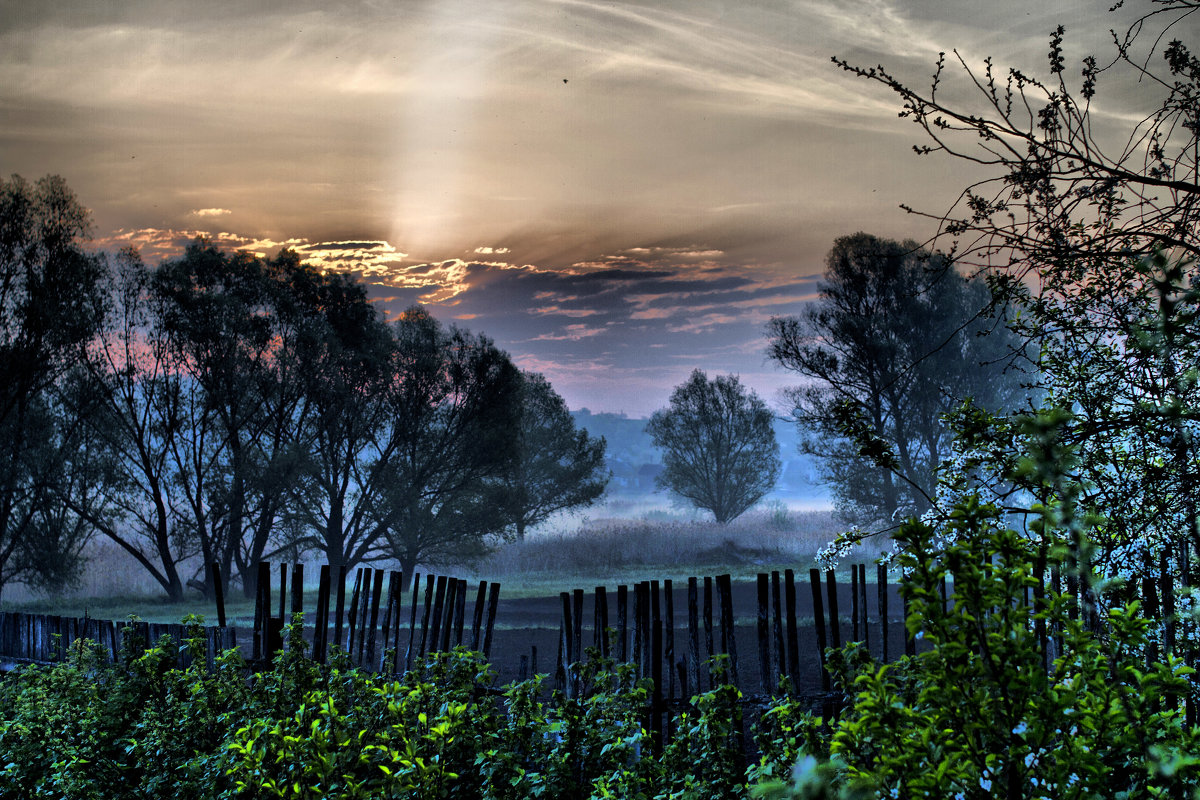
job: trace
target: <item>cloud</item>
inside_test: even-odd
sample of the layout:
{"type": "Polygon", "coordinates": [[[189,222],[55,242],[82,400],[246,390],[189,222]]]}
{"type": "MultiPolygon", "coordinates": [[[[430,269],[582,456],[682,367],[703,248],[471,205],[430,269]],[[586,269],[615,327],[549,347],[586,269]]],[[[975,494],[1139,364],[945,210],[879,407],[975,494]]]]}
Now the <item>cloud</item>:
{"type": "Polygon", "coordinates": [[[537,365],[573,405],[647,413],[663,403],[673,383],[686,378],[683,363],[717,372],[755,373],[755,387],[765,396],[777,389],[786,376],[773,377],[764,355],[763,325],[773,315],[793,313],[815,293],[815,276],[783,275],[756,265],[731,263],[719,249],[700,246],[637,246],[559,268],[530,264],[453,259],[417,263],[391,241],[362,238],[310,241],[299,237],[257,238],[233,232],[190,229],[142,228],[117,231],[96,243],[104,247],[137,246],[149,262],[176,257],[199,235],[223,247],[271,255],[286,246],[295,249],[305,261],[323,270],[349,273],[362,281],[387,319],[392,320],[414,303],[425,304],[436,317],[488,334],[522,366],[537,365]],[[616,386],[626,386],[631,397],[616,405],[616,386]]]}
{"type": "Polygon", "coordinates": [[[192,216],[203,217],[216,217],[228,215],[232,213],[231,210],[222,208],[205,208],[201,209],[196,209],[190,212],[192,216]]]}

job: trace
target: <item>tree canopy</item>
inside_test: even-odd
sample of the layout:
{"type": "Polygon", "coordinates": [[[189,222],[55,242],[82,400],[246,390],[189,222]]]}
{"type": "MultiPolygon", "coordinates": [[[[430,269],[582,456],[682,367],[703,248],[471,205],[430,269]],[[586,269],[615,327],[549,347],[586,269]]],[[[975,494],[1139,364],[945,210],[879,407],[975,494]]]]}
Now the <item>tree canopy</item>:
{"type": "MultiPolygon", "coordinates": [[[[1078,457],[1072,462],[1082,501],[1104,520],[1094,532],[1100,562],[1125,573],[1168,561],[1179,576],[1200,550],[1195,497],[1200,469],[1195,441],[1200,405],[1194,366],[1200,347],[1194,322],[1200,309],[1196,257],[1200,252],[1200,63],[1195,54],[1193,18],[1200,8],[1193,0],[1164,0],[1149,6],[1114,6],[1113,15],[1134,14],[1115,27],[1111,52],[1087,55],[1072,69],[1064,52],[1067,31],[1060,26],[1049,34],[1048,64],[1040,76],[1023,67],[1004,70],[986,58],[980,71],[965,53],[939,58],[931,86],[914,86],[883,67],[862,67],[834,58],[840,67],[896,93],[903,116],[918,126],[922,139],[914,148],[923,157],[947,156],[984,167],[985,177],[965,187],[947,211],[911,210],[938,223],[938,236],[960,265],[985,271],[997,303],[1011,307],[1013,328],[1038,354],[1036,374],[1045,401],[1070,413],[1061,435],[1078,457]],[[1133,86],[1146,113],[1115,116],[1116,94],[1133,86]]],[[[962,441],[954,472],[944,475],[944,505],[985,485],[996,504],[1016,512],[1030,495],[1043,503],[1058,503],[1056,489],[1021,467],[1013,443],[1025,437],[1005,418],[968,411],[955,420],[962,441]]]]}
{"type": "Polygon", "coordinates": [[[103,318],[104,304],[98,286],[105,269],[104,260],[82,248],[90,227],[89,214],[59,176],[46,176],[32,185],[19,176],[0,181],[0,589],[13,581],[39,587],[53,587],[71,579],[78,564],[78,553],[90,531],[58,500],[64,492],[90,492],[92,464],[84,440],[86,433],[58,413],[62,401],[55,389],[80,358],[103,318]]]}
{"type": "Polygon", "coordinates": [[[859,524],[888,527],[908,515],[924,513],[937,493],[938,466],[950,452],[952,433],[941,417],[968,399],[993,411],[1015,405],[1020,387],[1017,373],[1005,370],[1020,350],[1019,343],[998,321],[981,315],[992,299],[984,280],[964,278],[946,257],[923,249],[913,241],[899,242],[860,233],[838,238],[826,258],[827,269],[818,287],[820,296],[797,316],[776,318],[768,324],[770,358],[807,381],[789,392],[794,418],[804,434],[801,451],[817,456],[842,518],[859,524]],[[876,440],[887,444],[892,460],[877,466],[847,434],[846,424],[859,424],[876,440]]]}
{"type": "Polygon", "coordinates": [[[522,400],[516,452],[511,467],[505,476],[505,486],[513,528],[518,540],[523,539],[527,529],[544,521],[557,512],[591,505],[603,494],[609,478],[605,463],[605,441],[603,437],[591,437],[586,430],[578,430],[564,400],[541,374],[524,372],[522,376],[522,400]]]}
{"type": "Polygon", "coordinates": [[[395,449],[387,464],[381,512],[385,525],[381,553],[399,561],[408,581],[416,564],[469,560],[486,552],[486,537],[507,528],[504,480],[516,456],[517,441],[512,432],[519,428],[521,412],[521,377],[511,360],[486,337],[457,328],[446,328],[418,305],[405,311],[395,325],[396,357],[387,399],[387,435],[396,437],[395,449]]]}
{"type": "Polygon", "coordinates": [[[774,487],[780,472],[780,460],[772,423],[773,415],[756,393],[746,391],[737,376],[716,376],[711,382],[704,372],[698,369],[673,391],[667,407],[654,412],[645,428],[662,452],[664,471],[657,479],[658,485],[704,509],[712,512],[718,523],[725,524],[745,512],[774,487]]]}

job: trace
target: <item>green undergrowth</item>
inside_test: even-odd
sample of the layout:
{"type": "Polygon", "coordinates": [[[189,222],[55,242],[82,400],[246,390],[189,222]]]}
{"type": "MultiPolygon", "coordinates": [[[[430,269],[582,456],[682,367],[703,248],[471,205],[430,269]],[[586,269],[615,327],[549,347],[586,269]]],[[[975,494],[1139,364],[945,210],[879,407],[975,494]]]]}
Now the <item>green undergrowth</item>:
{"type": "Polygon", "coordinates": [[[748,707],[735,687],[725,685],[694,697],[661,743],[647,729],[646,704],[652,688],[627,666],[593,656],[579,667],[584,690],[572,698],[547,689],[545,676],[498,687],[482,655],[464,650],[438,655],[398,679],[357,671],[336,650],[328,667],[308,659],[294,626],[290,644],[268,669],[251,674],[237,651],[222,653],[209,669],[197,619],[190,621],[193,665],[180,670],[169,638],[146,650],[134,642],[113,665],[85,646],[55,666],[23,668],[0,678],[0,798],[643,798],[647,800],[730,798],[893,798],[1073,800],[1200,797],[1200,732],[1185,722],[1184,699],[1195,695],[1192,670],[1173,656],[1157,657],[1154,624],[1139,615],[1137,605],[1112,606],[1097,633],[1087,629],[1066,596],[1028,600],[1045,559],[1067,569],[1070,550],[1043,551],[1000,524],[997,510],[971,500],[959,504],[942,530],[911,521],[899,533],[909,631],[929,642],[919,655],[882,666],[855,644],[828,653],[835,684],[846,700],[833,719],[814,717],[805,703],[782,696],[763,709],[748,707]],[[1064,643],[1061,652],[1044,651],[1039,622],[1064,643]],[[954,582],[953,601],[944,606],[939,591],[943,577],[954,582]]]}
{"type": "Polygon", "coordinates": [[[635,679],[632,667],[596,657],[580,667],[585,691],[575,698],[546,691],[544,676],[495,688],[491,670],[480,654],[462,649],[432,656],[423,666],[397,679],[358,671],[335,649],[332,664],[322,667],[303,655],[303,642],[295,634],[269,670],[250,674],[237,650],[220,654],[211,670],[205,663],[199,628],[192,619],[193,665],[180,670],[168,638],[142,652],[135,642],[114,665],[102,661],[100,652],[80,646],[58,665],[26,667],[0,679],[0,796],[7,798],[444,798],[621,797],[702,798],[742,795],[759,777],[786,771],[821,724],[785,697],[772,704],[757,734],[765,760],[745,769],[736,720],[741,720],[740,692],[728,685],[698,696],[676,722],[674,736],[659,744],[645,728],[644,712],[652,687],[635,679]]]}

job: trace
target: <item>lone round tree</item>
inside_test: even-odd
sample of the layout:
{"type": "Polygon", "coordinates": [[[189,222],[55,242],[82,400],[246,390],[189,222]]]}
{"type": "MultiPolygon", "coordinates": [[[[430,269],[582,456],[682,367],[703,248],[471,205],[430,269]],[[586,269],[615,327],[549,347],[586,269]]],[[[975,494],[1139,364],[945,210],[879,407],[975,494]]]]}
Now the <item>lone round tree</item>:
{"type": "Polygon", "coordinates": [[[688,380],[673,391],[668,407],[654,412],[645,429],[662,451],[664,470],[657,480],[658,485],[713,513],[719,523],[724,524],[738,517],[774,487],[780,472],[779,450],[772,425],[773,416],[763,401],[753,392],[747,392],[736,376],[717,376],[710,382],[704,372],[696,369],[688,380]]]}

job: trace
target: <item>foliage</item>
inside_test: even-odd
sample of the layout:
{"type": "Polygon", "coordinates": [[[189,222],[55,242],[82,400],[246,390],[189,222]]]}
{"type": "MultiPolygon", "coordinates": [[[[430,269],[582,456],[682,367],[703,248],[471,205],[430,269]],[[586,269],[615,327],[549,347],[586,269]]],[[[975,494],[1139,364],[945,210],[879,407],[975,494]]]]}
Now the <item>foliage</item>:
{"type": "Polygon", "coordinates": [[[1043,602],[1025,600],[1037,587],[1036,554],[1026,539],[996,524],[995,509],[966,501],[955,510],[948,533],[955,542],[945,549],[936,548],[933,528],[913,521],[900,532],[905,549],[900,564],[911,572],[902,589],[910,605],[908,628],[932,643],[932,649],[895,667],[868,667],[854,677],[855,702],[834,733],[831,752],[842,757],[846,783],[881,793],[894,790],[905,796],[1020,797],[1152,797],[1169,785],[1197,787],[1200,775],[1193,766],[1179,768],[1169,779],[1158,770],[1163,761],[1197,751],[1196,731],[1185,726],[1180,700],[1189,690],[1190,669],[1174,656],[1148,665],[1145,660],[1148,625],[1132,607],[1114,609],[1107,617],[1107,640],[1086,630],[1070,612],[1072,601],[1051,591],[1043,602]],[[1040,626],[1061,636],[1063,650],[1051,661],[1037,634],[1040,626]],[[944,612],[939,587],[944,575],[954,583],[953,606],[944,612]]]}
{"type": "MultiPolygon", "coordinates": [[[[1048,269],[1054,293],[1101,271],[1118,255],[1145,257],[1158,248],[1176,249],[1192,256],[1200,255],[1196,224],[1200,194],[1196,145],[1200,132],[1200,63],[1187,42],[1169,36],[1196,31],[1183,23],[1199,8],[1193,0],[1157,0],[1150,9],[1137,12],[1122,34],[1114,33],[1110,56],[1088,55],[1081,60],[1078,87],[1069,84],[1062,25],[1051,33],[1046,78],[1012,67],[1006,74],[987,57],[982,73],[968,65],[969,58],[954,52],[970,95],[954,93],[942,52],[929,90],[913,89],[882,66],[863,68],[834,57],[838,67],[890,89],[902,103],[901,116],[917,125],[926,141],[914,148],[921,156],[940,153],[989,168],[991,175],[965,188],[952,209],[943,214],[921,214],[939,221],[942,231],[956,239],[958,258],[1016,272],[1018,277],[1048,269]],[[1129,115],[1128,127],[1110,136],[1092,106],[1103,86],[1115,92],[1133,88],[1153,111],[1129,115]]],[[[1120,1],[1110,11],[1124,10],[1120,1]]]]}
{"type": "Polygon", "coordinates": [[[657,481],[660,486],[711,512],[719,523],[726,523],[743,513],[774,487],[780,473],[780,463],[770,411],[755,392],[747,393],[736,376],[717,376],[711,382],[702,370],[695,370],[687,381],[674,389],[668,407],[654,412],[645,428],[662,451],[664,471],[657,481]]]}
{"type": "Polygon", "coordinates": [[[819,298],[796,317],[773,318],[768,327],[769,355],[776,363],[808,380],[789,392],[794,418],[806,436],[801,443],[802,452],[817,456],[841,518],[860,526],[892,528],[896,519],[926,511],[937,492],[937,469],[950,452],[952,431],[941,418],[969,396],[982,408],[997,410],[1014,405],[1020,388],[1017,373],[1005,370],[1020,347],[998,320],[978,317],[992,299],[983,280],[965,278],[944,255],[923,250],[914,242],[895,242],[860,233],[837,239],[827,257],[819,298]],[[877,440],[893,458],[872,460],[864,449],[867,440],[877,440]],[[847,437],[846,426],[857,422],[861,429],[856,437],[847,437]]]}
{"type": "Polygon", "coordinates": [[[322,552],[334,575],[340,566],[353,567],[372,555],[385,529],[380,510],[388,464],[401,440],[386,423],[396,339],[362,286],[347,275],[322,274],[313,269],[289,271],[287,291],[295,314],[301,317],[307,334],[299,339],[300,351],[293,355],[301,365],[304,397],[300,439],[308,446],[287,518],[287,546],[322,552]]]}
{"type": "Polygon", "coordinates": [[[181,670],[167,638],[142,653],[133,642],[117,664],[105,664],[91,647],[73,648],[68,660],[51,667],[26,667],[0,681],[0,796],[30,798],[322,798],[431,797],[461,798],[600,797],[703,798],[744,794],[734,727],[740,695],[734,687],[722,686],[696,698],[661,754],[650,756],[651,740],[642,724],[650,686],[634,677],[634,667],[595,657],[579,666],[584,692],[569,698],[558,692],[547,702],[540,677],[495,691],[490,669],[479,654],[461,650],[431,655],[428,661],[400,677],[369,674],[348,668],[346,658],[336,651],[328,668],[307,660],[297,626],[271,669],[246,679],[245,665],[235,650],[218,655],[210,672],[204,659],[203,642],[192,619],[191,665],[181,670]]]}
{"type": "MultiPolygon", "coordinates": [[[[1200,193],[1197,141],[1200,136],[1200,63],[1195,54],[1193,19],[1200,8],[1191,0],[1163,0],[1152,5],[1118,3],[1109,12],[1126,16],[1114,33],[1111,53],[1084,56],[1073,82],[1065,53],[1066,31],[1060,26],[1050,34],[1047,71],[1041,78],[1023,69],[1002,70],[987,58],[981,71],[970,66],[971,58],[954,53],[967,93],[958,92],[944,53],[928,90],[914,88],[882,66],[866,68],[835,59],[840,67],[895,92],[905,117],[917,125],[924,140],[914,148],[921,156],[941,154],[985,167],[986,177],[963,190],[954,206],[944,213],[913,212],[934,219],[957,262],[985,271],[998,305],[1008,305],[1014,331],[1035,347],[1037,379],[1049,402],[1073,412],[1065,438],[1078,448],[1077,477],[1087,499],[1107,520],[1094,536],[1099,560],[1110,574],[1133,575],[1160,564],[1181,576],[1200,545],[1194,496],[1197,484],[1196,420],[1200,418],[1195,375],[1200,193]],[[1130,115],[1116,114],[1120,92],[1136,91],[1139,111],[1130,115]],[[1112,93],[1102,121],[1098,112],[1102,92],[1112,93]]],[[[967,408],[957,421],[969,444],[947,479],[955,488],[943,508],[974,481],[988,485],[997,504],[1019,508],[1031,487],[1009,482],[1002,462],[1013,460],[1008,422],[967,408]]]]}
{"type": "Polygon", "coordinates": [[[396,437],[396,448],[386,467],[380,513],[386,524],[381,550],[384,556],[398,560],[407,579],[419,561],[426,564],[475,558],[487,551],[486,536],[504,531],[504,479],[515,455],[516,442],[512,432],[518,427],[521,410],[521,375],[509,358],[486,337],[454,327],[446,329],[423,308],[416,305],[403,313],[395,325],[396,350],[387,399],[386,437],[396,437]]]}
{"type": "MultiPolygon", "coordinates": [[[[742,768],[742,695],[721,681],[722,664],[711,665],[718,685],[692,699],[661,746],[643,725],[651,684],[636,679],[635,667],[589,653],[571,693],[545,697],[542,676],[497,690],[482,656],[465,650],[436,654],[401,677],[361,673],[336,651],[327,668],[306,659],[298,625],[271,669],[247,678],[236,651],[220,655],[210,672],[193,619],[192,665],[179,670],[168,639],[144,652],[133,641],[117,664],[103,664],[89,647],[73,648],[66,662],[50,667],[27,667],[0,680],[0,796],[43,797],[325,798],[384,797],[610,797],[678,800],[716,797],[829,798],[891,797],[970,798],[1175,797],[1200,788],[1200,729],[1185,725],[1182,700],[1191,690],[1191,670],[1173,655],[1153,658],[1148,626],[1132,606],[1112,609],[1100,635],[1075,614],[1073,598],[1043,590],[1036,576],[1045,564],[1082,564],[1070,535],[1046,536],[1068,543],[1047,553],[1001,523],[997,508],[965,498],[957,504],[945,530],[912,519],[900,529],[908,631],[929,643],[918,655],[887,666],[874,663],[857,643],[831,654],[831,668],[848,701],[832,721],[810,716],[804,701],[782,695],[771,702],[752,727],[758,758],[742,768]],[[942,601],[942,579],[954,587],[949,602],[942,601]]],[[[1075,506],[1060,503],[1039,508],[1044,527],[1066,533],[1090,522],[1075,506]]],[[[1028,456],[1026,468],[1063,487],[1050,449],[1028,456]]]]}
{"type": "MultiPolygon", "coordinates": [[[[945,531],[912,519],[902,527],[900,565],[908,572],[900,588],[909,604],[907,630],[927,642],[929,649],[891,665],[874,664],[857,645],[849,645],[834,662],[834,674],[852,699],[832,729],[828,758],[819,751],[802,754],[790,779],[761,784],[763,797],[1094,798],[1177,797],[1200,789],[1200,730],[1185,723],[1182,699],[1191,692],[1192,669],[1170,653],[1161,661],[1149,657],[1150,626],[1131,605],[1110,610],[1102,634],[1091,632],[1075,612],[1073,598],[1041,589],[1035,570],[1045,563],[1029,540],[999,524],[997,508],[966,499],[956,506],[945,531]],[[942,580],[948,578],[954,590],[948,603],[941,598],[942,580]]],[[[1070,511],[1043,506],[1045,524],[1062,529],[1071,526],[1070,511]]],[[[1051,563],[1062,563],[1069,552],[1063,547],[1051,556],[1051,563]]]]}
{"type": "Polygon", "coordinates": [[[0,588],[14,581],[47,588],[70,581],[78,564],[79,551],[89,531],[80,525],[77,515],[62,511],[59,494],[88,487],[92,465],[83,446],[82,432],[58,415],[57,389],[67,372],[77,365],[103,314],[103,304],[96,288],[105,267],[102,259],[83,250],[90,223],[88,213],[59,176],[46,176],[32,185],[17,175],[0,182],[0,519],[0,588]]]}
{"type": "Polygon", "coordinates": [[[517,539],[523,540],[526,529],[544,521],[556,512],[591,505],[602,495],[609,478],[604,466],[605,439],[591,437],[586,430],[578,430],[564,401],[541,374],[524,372],[522,376],[521,412],[516,453],[511,467],[504,477],[510,510],[517,539]]]}

